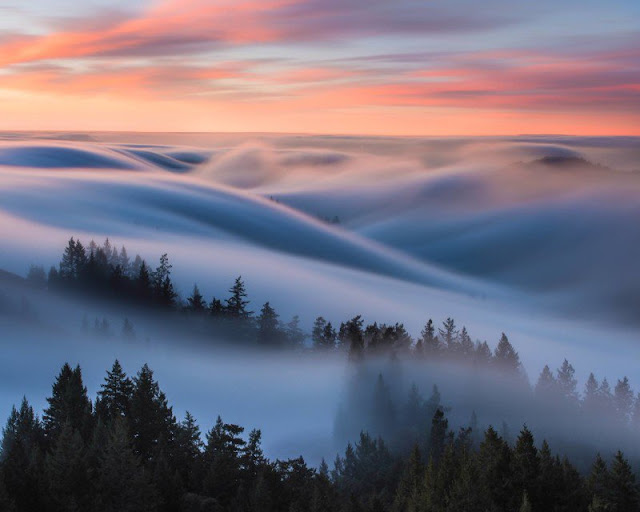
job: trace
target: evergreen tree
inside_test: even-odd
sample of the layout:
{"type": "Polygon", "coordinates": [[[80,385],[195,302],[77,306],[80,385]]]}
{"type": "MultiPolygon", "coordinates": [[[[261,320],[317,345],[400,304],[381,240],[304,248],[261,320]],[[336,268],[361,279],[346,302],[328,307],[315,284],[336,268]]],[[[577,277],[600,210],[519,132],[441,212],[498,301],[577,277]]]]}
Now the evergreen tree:
{"type": "Polygon", "coordinates": [[[215,498],[223,508],[229,507],[236,495],[241,476],[241,461],[240,457],[245,447],[245,442],[240,436],[244,429],[237,425],[224,423],[219,416],[216,423],[207,435],[207,442],[204,455],[206,467],[206,474],[204,480],[204,490],[207,495],[215,498]]]}
{"type": "Polygon", "coordinates": [[[110,371],[108,371],[100,390],[98,396],[99,401],[96,405],[96,411],[104,423],[114,422],[116,418],[123,418],[129,415],[133,393],[133,382],[127,376],[118,360],[116,359],[110,371]]]}
{"type": "Polygon", "coordinates": [[[148,267],[145,261],[143,260],[140,265],[135,284],[137,295],[143,304],[148,304],[153,295],[153,285],[151,275],[148,267]]]}
{"type": "Polygon", "coordinates": [[[429,319],[426,324],[424,328],[421,332],[420,342],[423,353],[428,356],[432,356],[438,353],[440,349],[438,337],[435,334],[435,330],[432,319],[429,319]]]}
{"type": "Polygon", "coordinates": [[[64,424],[68,422],[73,430],[77,430],[85,441],[89,438],[92,418],[92,406],[87,394],[87,390],[83,383],[81,370],[79,366],[73,369],[65,362],[52,387],[52,396],[47,398],[48,406],[45,410],[43,418],[46,436],[53,443],[57,438],[64,424]]]}
{"type": "Polygon", "coordinates": [[[568,362],[565,358],[560,369],[557,370],[557,384],[559,393],[568,403],[576,403],[578,398],[577,389],[577,381],[575,378],[575,371],[572,365],[568,362]]]}
{"type": "Polygon", "coordinates": [[[325,348],[330,350],[335,348],[336,344],[337,336],[336,330],[332,326],[331,322],[328,322],[323,331],[323,345],[325,348]]]}
{"type": "Polygon", "coordinates": [[[610,386],[606,377],[605,377],[601,383],[597,393],[598,399],[598,413],[605,417],[610,416],[615,417],[615,410],[614,406],[613,397],[610,386]]]}
{"type": "Polygon", "coordinates": [[[493,360],[496,366],[502,370],[510,374],[518,374],[521,365],[518,354],[513,347],[504,333],[503,332],[501,338],[495,350],[493,360]]]}
{"type": "Polygon", "coordinates": [[[593,373],[590,373],[587,381],[585,385],[585,389],[583,394],[583,398],[582,405],[583,409],[589,413],[593,413],[597,411],[598,405],[598,391],[599,385],[593,373]]]}
{"type": "Polygon", "coordinates": [[[409,510],[416,510],[419,498],[420,488],[424,471],[424,467],[422,461],[422,456],[418,445],[415,445],[405,466],[404,471],[396,491],[392,509],[393,511],[402,512],[409,510]]]}
{"type": "Polygon", "coordinates": [[[548,365],[545,365],[539,377],[535,387],[535,393],[538,398],[548,401],[553,399],[556,395],[558,385],[548,365]]]}
{"type": "Polygon", "coordinates": [[[41,424],[27,400],[23,398],[20,409],[13,407],[3,432],[2,447],[0,458],[2,470],[3,483],[8,495],[7,500],[13,502],[17,511],[45,510],[44,496],[46,488],[43,475],[39,468],[42,460],[43,431],[41,424]]]}
{"type": "Polygon", "coordinates": [[[100,457],[96,483],[97,489],[96,501],[98,510],[109,512],[150,512],[156,510],[157,499],[153,487],[150,482],[150,475],[146,473],[132,447],[124,419],[116,419],[113,431],[100,457]]]}
{"type": "Polygon", "coordinates": [[[537,484],[539,480],[540,468],[540,463],[537,449],[534,444],[534,439],[530,430],[525,425],[517,438],[513,452],[512,463],[514,484],[518,494],[524,491],[532,500],[535,507],[539,499],[539,491],[537,484]]]}
{"type": "Polygon", "coordinates": [[[313,347],[317,349],[325,348],[324,345],[324,329],[326,328],[327,322],[321,315],[315,319],[312,329],[311,337],[312,341],[313,347]]]}
{"type": "Polygon", "coordinates": [[[183,482],[188,489],[196,489],[202,477],[201,459],[204,446],[201,438],[200,429],[195,419],[187,410],[184,420],[178,425],[176,434],[175,465],[177,470],[180,474],[183,482]]]}
{"type": "Polygon", "coordinates": [[[467,328],[463,326],[462,330],[459,337],[460,341],[460,349],[461,353],[464,357],[469,358],[473,355],[474,349],[474,345],[469,334],[468,333],[467,328]]]}
{"type": "Polygon", "coordinates": [[[372,432],[384,439],[392,439],[394,436],[394,431],[396,412],[393,404],[389,387],[385,383],[382,374],[379,374],[374,391],[371,423],[372,421],[372,432]]]}
{"type": "Polygon", "coordinates": [[[474,361],[475,364],[486,367],[492,362],[492,354],[488,344],[485,340],[482,342],[477,342],[475,346],[474,361]]]}
{"type": "Polygon", "coordinates": [[[629,463],[619,450],[615,456],[611,466],[609,482],[610,486],[610,510],[617,512],[628,511],[635,511],[639,510],[640,505],[638,488],[636,484],[635,477],[629,463]]]}
{"type": "Polygon", "coordinates": [[[258,341],[261,345],[273,347],[281,344],[282,340],[282,333],[279,327],[278,315],[267,301],[263,306],[260,314],[257,319],[258,330],[257,337],[258,341]]]}
{"type": "Polygon", "coordinates": [[[610,504],[611,499],[610,476],[605,462],[599,453],[596,457],[587,480],[587,487],[592,503],[592,507],[595,511],[602,506],[610,504]]]}
{"type": "Polygon", "coordinates": [[[130,261],[126,249],[123,244],[121,248],[120,253],[118,259],[118,264],[121,268],[124,276],[129,277],[131,269],[130,261]]]}
{"type": "Polygon", "coordinates": [[[225,312],[225,308],[221,301],[222,300],[217,299],[213,297],[208,309],[209,309],[209,313],[212,317],[216,318],[220,318],[224,316],[225,312]]]}
{"type": "Polygon", "coordinates": [[[55,510],[63,511],[74,510],[80,511],[88,509],[91,503],[91,488],[87,463],[85,456],[85,446],[80,433],[72,428],[70,422],[65,422],[51,452],[46,456],[46,475],[49,486],[49,497],[55,506],[55,510]]]}
{"type": "Polygon", "coordinates": [[[195,313],[203,313],[207,307],[206,303],[204,299],[199,290],[198,286],[195,283],[193,289],[191,296],[187,298],[188,310],[195,313]]]}
{"type": "Polygon", "coordinates": [[[359,359],[363,356],[364,348],[364,344],[363,321],[361,315],[358,315],[345,323],[341,324],[338,336],[341,347],[347,348],[350,359],[355,360],[359,359]]]}
{"type": "Polygon", "coordinates": [[[130,406],[130,426],[134,441],[134,449],[136,454],[144,464],[158,456],[161,443],[172,445],[174,440],[176,428],[176,421],[165,395],[160,389],[158,384],[154,379],[152,370],[145,364],[133,380],[133,391],[130,406]]]}
{"type": "Polygon", "coordinates": [[[444,452],[446,447],[453,441],[453,435],[449,430],[448,425],[448,421],[445,416],[444,412],[442,408],[438,408],[435,413],[432,420],[430,434],[430,440],[429,444],[430,448],[430,456],[437,465],[444,452]]]}
{"type": "Polygon", "coordinates": [[[439,335],[445,344],[446,349],[451,353],[457,352],[459,348],[459,332],[457,328],[453,319],[449,317],[443,323],[442,328],[439,328],[439,335]]]}
{"type": "Polygon", "coordinates": [[[626,425],[630,418],[633,410],[634,394],[629,384],[628,378],[624,377],[622,380],[618,380],[614,390],[613,402],[617,419],[621,424],[626,425]]]}
{"type": "Polygon", "coordinates": [[[177,294],[176,294],[170,277],[172,266],[169,262],[167,254],[165,253],[160,257],[160,261],[158,266],[154,272],[152,278],[154,296],[158,304],[164,307],[173,307],[177,294]]]}
{"type": "Polygon", "coordinates": [[[235,281],[234,284],[229,291],[231,295],[226,301],[226,306],[225,310],[231,318],[242,319],[248,319],[252,313],[246,309],[246,308],[249,303],[246,299],[247,295],[244,283],[242,279],[240,275],[235,281]]]}
{"type": "Polygon", "coordinates": [[[305,340],[307,336],[304,332],[300,327],[300,320],[298,315],[294,315],[291,320],[291,321],[286,324],[284,332],[287,343],[290,347],[297,348],[303,347],[305,340]]]}

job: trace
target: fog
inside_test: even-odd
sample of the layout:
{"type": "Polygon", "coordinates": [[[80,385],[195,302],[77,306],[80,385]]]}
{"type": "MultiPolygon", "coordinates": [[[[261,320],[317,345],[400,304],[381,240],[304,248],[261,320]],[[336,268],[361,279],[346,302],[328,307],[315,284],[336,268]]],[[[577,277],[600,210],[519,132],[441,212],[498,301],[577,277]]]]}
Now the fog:
{"type": "MultiPolygon", "coordinates": [[[[297,313],[306,331],[319,314],[336,324],[362,313],[366,322],[402,322],[415,338],[429,317],[439,322],[450,316],[468,328],[473,338],[494,344],[505,331],[520,354],[527,374],[534,381],[545,363],[556,369],[565,357],[575,366],[581,389],[590,371],[612,382],[626,374],[634,388],[640,388],[638,328],[640,238],[637,231],[640,208],[639,139],[630,138],[523,137],[517,138],[438,139],[186,134],[105,134],[5,133],[0,135],[0,268],[24,277],[30,265],[55,266],[69,237],[100,242],[108,236],[117,247],[125,245],[131,257],[138,253],[154,267],[160,254],[169,253],[175,285],[184,299],[197,282],[206,299],[226,297],[235,276],[243,275],[254,312],[268,299],[285,322],[297,313]]],[[[334,419],[351,377],[345,354],[312,358],[302,354],[269,355],[231,351],[168,334],[137,314],[69,300],[55,300],[0,279],[0,290],[14,302],[1,317],[0,415],[5,418],[24,393],[39,410],[62,363],[81,364],[92,397],[116,356],[131,376],[148,361],[179,418],[188,409],[206,430],[220,413],[225,421],[263,429],[266,453],[276,458],[303,454],[314,463],[342,448],[333,442],[334,419]],[[83,336],[80,327],[84,314],[91,319],[106,316],[117,331],[125,315],[132,318],[138,335],[135,344],[83,336]],[[21,296],[26,295],[38,321],[21,313],[21,296]]],[[[429,369],[435,376],[417,379],[425,397],[436,379],[446,402],[450,393],[454,423],[468,406],[442,369],[429,369]]],[[[515,413],[519,420],[535,421],[515,413]]]]}

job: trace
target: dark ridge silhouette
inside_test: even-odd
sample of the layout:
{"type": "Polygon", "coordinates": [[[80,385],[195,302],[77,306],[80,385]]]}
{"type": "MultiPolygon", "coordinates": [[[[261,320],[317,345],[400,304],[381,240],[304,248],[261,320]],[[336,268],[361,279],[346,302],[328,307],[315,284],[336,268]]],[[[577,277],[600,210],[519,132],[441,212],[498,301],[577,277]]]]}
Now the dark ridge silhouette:
{"type": "Polygon", "coordinates": [[[582,157],[569,155],[554,155],[550,156],[546,156],[532,161],[526,165],[532,167],[541,166],[558,169],[576,169],[580,168],[584,169],[604,171],[610,171],[610,168],[590,161],[582,157]]]}

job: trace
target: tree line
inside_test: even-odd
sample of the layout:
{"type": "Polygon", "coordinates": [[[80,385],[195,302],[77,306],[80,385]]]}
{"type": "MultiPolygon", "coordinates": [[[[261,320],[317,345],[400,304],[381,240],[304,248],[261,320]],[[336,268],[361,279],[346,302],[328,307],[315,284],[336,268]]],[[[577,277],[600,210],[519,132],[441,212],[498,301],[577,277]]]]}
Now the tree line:
{"type": "MultiPolygon", "coordinates": [[[[91,240],[86,249],[81,241],[72,237],[64,250],[58,266],[51,268],[47,277],[43,268],[31,266],[27,279],[36,286],[74,293],[90,294],[161,311],[164,317],[171,310],[198,334],[232,340],[236,344],[256,344],[263,347],[309,348],[321,352],[342,351],[354,362],[387,355],[418,361],[453,362],[513,378],[549,408],[562,415],[573,414],[580,410],[607,418],[610,423],[629,425],[640,432],[640,393],[635,394],[626,375],[612,386],[605,377],[600,381],[591,373],[581,395],[578,391],[574,368],[566,359],[554,375],[548,365],[543,369],[534,386],[530,386],[518,353],[503,332],[493,351],[486,341],[473,340],[467,328],[458,326],[453,318],[447,318],[439,327],[429,318],[420,334],[414,339],[401,323],[387,324],[365,324],[360,314],[335,326],[321,316],[317,317],[309,334],[301,330],[299,317],[295,316],[288,322],[282,322],[274,307],[267,301],[256,315],[250,310],[247,290],[241,276],[236,278],[226,299],[214,298],[207,302],[196,284],[187,300],[180,300],[171,278],[172,267],[166,254],[162,255],[154,270],[138,255],[131,261],[124,245],[118,250],[108,239],[100,246],[91,240]]],[[[94,320],[92,327],[86,317],[82,319],[82,330],[103,337],[113,336],[115,332],[106,319],[94,320]]],[[[125,340],[135,340],[136,332],[131,321],[125,317],[119,333],[125,340]]]]}
{"type": "Polygon", "coordinates": [[[483,434],[469,426],[453,433],[438,397],[429,399],[429,428],[409,451],[395,451],[381,438],[362,431],[357,442],[336,457],[331,470],[324,460],[318,468],[309,467],[302,457],[284,460],[270,460],[262,453],[259,429],[246,434],[240,425],[224,423],[220,417],[203,437],[194,417],[189,413],[179,422],[148,365],[144,365],[133,378],[128,377],[117,359],[105,377],[94,402],[89,398],[79,366],[64,365],[54,381],[44,414],[39,418],[25,397],[19,408],[14,407],[3,430],[0,457],[0,509],[10,511],[212,511],[372,512],[435,511],[637,511],[639,492],[631,466],[620,451],[608,462],[597,455],[588,474],[580,474],[567,458],[554,455],[544,440],[538,449],[531,431],[525,426],[511,443],[490,426],[483,434]]]}

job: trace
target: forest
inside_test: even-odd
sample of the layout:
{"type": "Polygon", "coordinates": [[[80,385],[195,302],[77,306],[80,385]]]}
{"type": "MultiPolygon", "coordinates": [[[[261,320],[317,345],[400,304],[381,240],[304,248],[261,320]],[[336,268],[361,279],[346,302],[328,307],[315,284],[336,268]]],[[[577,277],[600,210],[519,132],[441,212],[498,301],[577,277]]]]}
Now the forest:
{"type": "MultiPolygon", "coordinates": [[[[165,253],[153,269],[138,255],[131,262],[124,247],[118,250],[109,243],[84,245],[72,237],[57,268],[31,267],[27,280],[33,288],[139,308],[188,329],[191,335],[210,340],[228,339],[242,347],[293,350],[314,358],[333,352],[348,359],[351,376],[336,414],[334,435],[342,454],[313,468],[302,459],[268,460],[261,451],[261,432],[218,420],[204,435],[189,413],[180,422],[147,364],[130,378],[116,360],[93,401],[88,395],[80,367],[65,364],[56,378],[41,418],[25,398],[12,412],[4,428],[0,457],[0,510],[7,510],[316,511],[640,511],[640,491],[634,474],[640,461],[640,395],[634,393],[626,376],[612,384],[591,374],[580,393],[574,368],[566,358],[554,372],[546,365],[532,386],[515,348],[504,333],[493,350],[486,341],[474,341],[468,330],[448,317],[439,327],[430,319],[415,339],[401,324],[366,324],[360,315],[335,325],[318,316],[310,333],[304,332],[297,317],[283,323],[268,301],[257,314],[251,311],[243,278],[237,277],[226,298],[205,299],[196,285],[188,299],[179,299],[171,279],[171,266],[165,253]],[[426,399],[420,389],[431,390],[426,399]]],[[[84,331],[106,338],[118,334],[106,319],[78,322],[84,331]]],[[[136,331],[131,319],[124,318],[120,334],[127,342],[136,342],[136,331]]]]}

